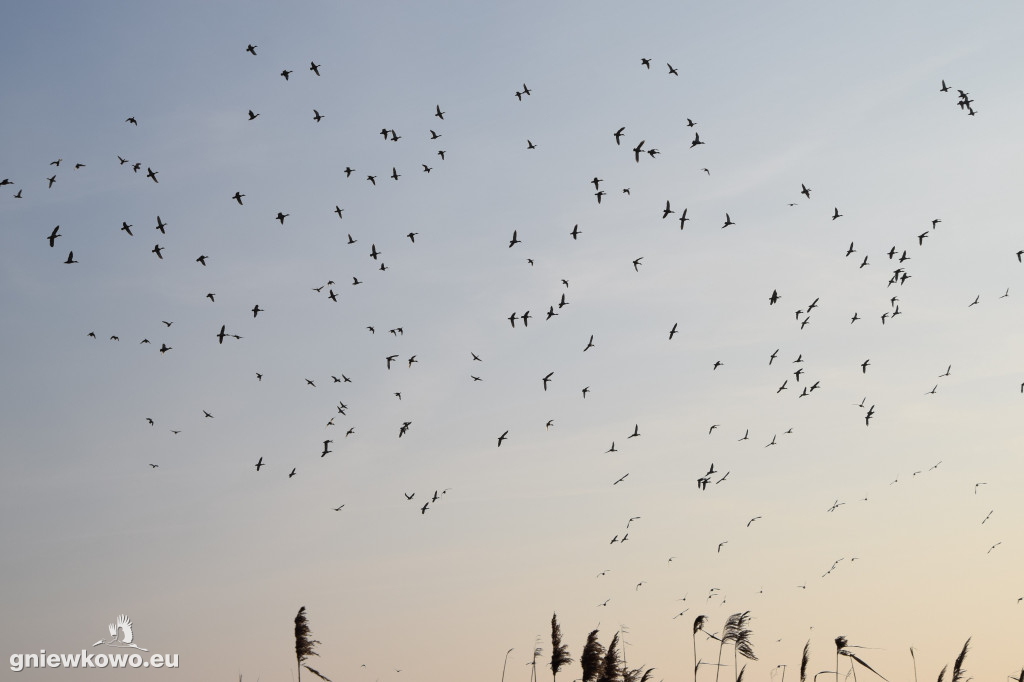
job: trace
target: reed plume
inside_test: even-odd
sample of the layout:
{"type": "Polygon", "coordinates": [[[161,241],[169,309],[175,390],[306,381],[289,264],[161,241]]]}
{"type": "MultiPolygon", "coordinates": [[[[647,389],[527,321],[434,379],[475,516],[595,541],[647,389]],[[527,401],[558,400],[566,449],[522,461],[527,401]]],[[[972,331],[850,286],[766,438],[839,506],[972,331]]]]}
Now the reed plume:
{"type": "Polygon", "coordinates": [[[552,652],[550,665],[553,675],[553,680],[556,679],[559,670],[565,665],[571,663],[573,659],[569,655],[568,646],[562,643],[562,635],[560,627],[557,621],[557,614],[553,614],[551,622],[552,634],[552,652]]]}
{"type": "Polygon", "coordinates": [[[696,653],[696,646],[695,639],[697,631],[702,631],[707,620],[706,615],[700,615],[694,620],[693,627],[693,632],[692,636],[693,642],[694,666],[694,682],[696,682],[698,668],[700,663],[698,661],[696,653]]]}
{"type": "Polygon", "coordinates": [[[805,682],[806,678],[806,674],[807,666],[809,662],[809,639],[805,644],[803,651],[800,668],[800,682],[805,682]]]}
{"type": "Polygon", "coordinates": [[[319,655],[315,650],[315,645],[320,644],[320,642],[311,638],[311,633],[305,613],[306,608],[302,606],[294,619],[295,629],[295,647],[297,659],[298,678],[301,682],[301,671],[303,667],[326,682],[331,682],[325,676],[304,662],[310,657],[319,655]]]}
{"type": "Polygon", "coordinates": [[[655,669],[653,668],[648,668],[645,672],[643,666],[633,669],[627,669],[623,671],[622,677],[624,682],[649,682],[650,679],[655,669]]]}
{"type": "Polygon", "coordinates": [[[966,641],[960,653],[956,659],[954,664],[951,682],[961,682],[966,672],[963,668],[963,663],[969,648],[970,636],[966,641]]]}
{"type": "MultiPolygon", "coordinates": [[[[887,682],[889,681],[863,660],[847,649],[856,645],[849,645],[846,636],[839,635],[835,640],[837,650],[836,661],[836,669],[835,673],[837,682],[838,682],[838,661],[840,655],[846,656],[850,658],[875,674],[887,682]]],[[[855,671],[852,667],[851,662],[851,669],[855,671]]]]}
{"type": "Polygon", "coordinates": [[[606,651],[601,664],[601,673],[596,682],[618,682],[622,679],[621,672],[621,660],[617,648],[619,641],[619,633],[616,632],[606,651]]]}
{"type": "Polygon", "coordinates": [[[598,630],[596,629],[589,633],[588,637],[582,652],[580,662],[582,669],[582,682],[594,682],[598,677],[601,672],[601,663],[604,656],[604,648],[597,639],[598,630]]]}
{"type": "Polygon", "coordinates": [[[718,665],[716,669],[716,682],[721,666],[721,655],[725,644],[730,643],[734,644],[734,669],[738,676],[738,662],[737,653],[750,660],[758,660],[752,649],[750,638],[752,633],[747,626],[749,622],[749,611],[745,612],[732,614],[727,619],[720,642],[718,665]]]}

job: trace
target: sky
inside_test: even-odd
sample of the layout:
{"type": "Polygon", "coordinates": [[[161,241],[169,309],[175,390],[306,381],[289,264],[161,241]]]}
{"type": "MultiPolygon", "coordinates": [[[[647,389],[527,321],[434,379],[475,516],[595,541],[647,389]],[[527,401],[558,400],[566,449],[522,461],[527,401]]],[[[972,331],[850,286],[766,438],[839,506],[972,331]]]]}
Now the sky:
{"type": "MultiPolygon", "coordinates": [[[[178,669],[62,671],[61,679],[296,679],[293,618],[305,606],[319,655],[307,662],[333,681],[519,679],[548,676],[553,612],[574,660],[558,679],[580,679],[580,650],[594,628],[605,646],[619,632],[628,667],[655,668],[653,680],[692,679],[694,618],[717,636],[729,615],[749,611],[754,653],[746,679],[795,679],[806,641],[812,673],[836,670],[835,637],[888,680],[933,679],[972,640],[964,667],[974,679],[1002,680],[1024,668],[1023,509],[1018,501],[1024,380],[1019,189],[1024,186],[1020,25],[1024,11],[1016,2],[963,3],[661,2],[226,2],[130,3],[12,3],[0,30],[0,203],[0,541],[0,679],[55,679],[53,670],[10,670],[14,654],[111,651],[107,625],[128,614],[138,646],[179,657],[178,669]]],[[[717,662],[718,643],[698,632],[697,659],[717,662]]]]}

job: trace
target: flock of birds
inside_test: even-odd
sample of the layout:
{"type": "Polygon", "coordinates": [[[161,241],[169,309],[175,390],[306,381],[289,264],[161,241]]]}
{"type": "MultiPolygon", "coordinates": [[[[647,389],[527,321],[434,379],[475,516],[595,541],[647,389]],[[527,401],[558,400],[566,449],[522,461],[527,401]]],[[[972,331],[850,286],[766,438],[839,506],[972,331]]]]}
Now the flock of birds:
{"type": "MultiPolygon", "coordinates": [[[[912,247],[895,244],[881,255],[896,266],[888,273],[887,286],[903,286],[913,276],[903,264],[911,258],[912,247]]],[[[802,331],[812,320],[811,313],[818,307],[819,297],[794,311],[795,321],[802,331]]],[[[899,307],[899,297],[895,295],[889,298],[889,307],[875,314],[882,324],[893,321],[904,312],[899,307]]],[[[635,163],[639,163],[643,154],[653,159],[661,153],[656,147],[645,148],[646,139],[642,139],[631,149],[635,163]]],[[[339,293],[333,288],[338,285],[333,279],[314,287],[312,291],[323,295],[333,303],[337,303],[339,293]]],[[[561,313],[555,312],[569,304],[563,291],[556,303],[551,304],[543,315],[546,322],[561,313]]],[[[923,247],[925,239],[933,235],[942,219],[936,218],[930,220],[930,227],[915,236],[918,247],[923,247]]],[[[513,312],[507,318],[514,329],[518,320],[525,328],[533,317],[529,309],[521,313],[513,312]]],[[[957,104],[973,117],[977,112],[972,106],[973,102],[963,90],[958,90],[959,96],[957,104]]],[[[821,387],[819,379],[809,383],[805,379],[796,397],[805,398],[821,387]]],[[[389,267],[380,259],[383,253],[373,242],[367,255],[379,265],[379,271],[386,271],[389,267]]],[[[696,478],[699,490],[706,490],[715,471],[713,464],[707,473],[696,478]]],[[[385,127],[379,133],[385,141],[398,142],[402,137],[396,130],[385,127]]],[[[215,335],[219,344],[223,344],[225,338],[241,339],[241,335],[230,333],[223,324],[215,335]]],[[[55,247],[56,240],[65,235],[60,232],[62,226],[56,225],[45,238],[51,248],[55,247]]],[[[857,406],[865,410],[864,423],[869,426],[875,414],[875,405],[865,406],[865,400],[857,406]]],[[[607,193],[599,187],[603,180],[595,176],[590,182],[594,186],[596,199],[599,204],[607,193]]],[[[514,96],[521,103],[525,97],[531,97],[533,92],[524,82],[522,88],[515,91],[514,96]]],[[[131,162],[118,154],[117,159],[121,166],[127,165],[137,174],[143,162],[131,162]]],[[[166,236],[167,223],[158,214],[152,229],[166,236]]],[[[676,212],[669,197],[660,211],[661,220],[676,212]]],[[[621,146],[627,126],[620,126],[612,134],[616,146],[621,146]]],[[[678,214],[679,229],[683,230],[690,219],[685,206],[678,214]]],[[[802,365],[790,373],[795,384],[800,384],[805,371],[802,365]]],[[[158,259],[163,260],[166,247],[156,243],[151,251],[158,259]]],[[[769,305],[775,306],[783,297],[776,289],[767,298],[769,305]]],[[[516,228],[507,244],[510,249],[522,243],[516,228]]],[[[124,220],[120,229],[129,237],[134,237],[133,225],[124,220]]],[[[812,189],[802,182],[798,193],[810,201],[812,189]]],[[[784,379],[774,392],[779,393],[789,389],[790,375],[785,375],[784,379]]],[[[320,77],[320,65],[311,60],[307,70],[316,77],[320,77]]],[[[244,193],[237,191],[229,197],[240,206],[244,206],[244,193]]],[[[545,392],[554,374],[554,370],[541,377],[542,387],[545,392]]],[[[290,214],[280,211],[272,218],[283,225],[290,214]]],[[[578,222],[569,233],[574,242],[582,234],[578,222]]],[[[406,434],[412,423],[407,421],[402,423],[398,430],[399,438],[406,434]]],[[[644,257],[640,256],[631,260],[634,271],[639,272],[644,257]]],[[[699,132],[695,132],[690,149],[706,143],[700,139],[699,132]]],[[[851,242],[843,255],[847,258],[858,251],[855,247],[855,242],[851,242]]],[[[432,114],[443,122],[445,113],[437,104],[432,114]]],[[[850,325],[864,319],[857,310],[850,315],[850,325]]],[[[146,177],[157,183],[157,172],[147,166],[146,177]]],[[[736,225],[726,211],[722,229],[736,225]]],[[[387,355],[384,360],[389,371],[398,355],[387,355]]],[[[671,341],[678,332],[678,321],[666,334],[671,341]]],[[[870,254],[865,254],[858,267],[860,269],[870,265],[870,254]]],[[[69,250],[65,264],[77,264],[73,250],[69,250]]],[[[843,217],[838,207],[834,207],[831,216],[832,222],[843,217]]],[[[497,439],[498,448],[509,436],[509,430],[505,430],[497,439]]],[[[254,320],[264,309],[257,303],[251,310],[254,320]]],[[[46,178],[47,188],[53,188],[57,178],[56,174],[46,178]]],[[[194,260],[205,268],[208,256],[201,254],[194,260]]],[[[393,166],[389,177],[396,182],[402,176],[393,166]]],[[[780,349],[775,349],[767,360],[771,366],[777,358],[780,349]]],[[[256,45],[248,44],[245,51],[253,56],[257,56],[256,45]]],[[[290,80],[293,70],[283,69],[279,74],[286,80],[290,80]]],[[[325,116],[313,108],[313,120],[319,123],[325,116]]],[[[429,128],[429,140],[436,140],[443,135],[429,128]]],[[[764,447],[776,446],[778,434],[774,434],[764,447]]],[[[591,335],[583,351],[595,347],[594,336],[591,335]]],[[[158,351],[162,354],[174,349],[162,342],[158,351]]],[[[344,416],[347,405],[339,401],[337,413],[344,416]]],[[[124,122],[134,126],[139,125],[135,116],[129,116],[124,122]]],[[[335,204],[333,211],[341,220],[344,209],[335,204]]],[[[645,69],[651,69],[651,59],[643,58],[640,62],[645,69]]],[[[260,114],[248,109],[248,121],[254,121],[260,114]]],[[[343,172],[348,179],[356,170],[347,165],[343,172]]],[[[368,174],[365,179],[375,186],[378,175],[368,174]]],[[[354,245],[359,241],[349,233],[345,244],[354,245]]],[[[400,327],[389,330],[392,335],[401,335],[405,332],[400,327]]],[[[413,244],[419,232],[410,232],[406,236],[413,244]]],[[[692,128],[698,125],[690,118],[686,118],[686,128],[692,128]]],[[[0,186],[15,184],[9,177],[0,181],[0,186]]],[[[668,63],[668,74],[678,76],[678,71],[668,63]]],[[[335,383],[352,381],[343,375],[343,379],[331,376],[335,383]]],[[[255,466],[258,472],[265,466],[262,456],[255,466]]],[[[861,363],[861,371],[866,374],[870,359],[861,363]]],[[[639,424],[627,438],[639,437],[639,424]]],[[[353,275],[351,285],[355,286],[364,283],[353,275]]],[[[215,302],[215,292],[204,294],[211,302],[215,302]]],[[[49,165],[59,168],[63,160],[59,158],[49,165]]],[[[802,353],[791,362],[795,364],[803,363],[802,353]]],[[[436,153],[444,161],[446,150],[438,149],[436,153]]],[[[86,163],[74,163],[74,170],[85,168],[86,163]]],[[[417,360],[413,354],[408,360],[409,369],[417,360]]],[[[606,453],[617,452],[614,440],[606,453]]],[[[719,359],[713,366],[714,371],[725,364],[719,359]]],[[[433,168],[421,163],[423,172],[429,173],[433,168]]],[[[288,478],[296,476],[297,468],[293,467],[288,474],[288,478]]],[[[950,89],[943,80],[940,92],[946,92],[950,89]]],[[[979,294],[968,306],[978,305],[980,298],[979,294]]],[[[476,353],[470,352],[473,361],[482,361],[476,353]]],[[[581,390],[584,399],[591,388],[584,387],[581,390]]],[[[345,436],[353,435],[355,431],[354,427],[347,429],[345,436]]],[[[23,198],[20,186],[13,197],[23,198]]],[[[925,394],[935,395],[938,384],[925,394]]],[[[478,375],[471,375],[472,381],[483,381],[478,375]]],[[[203,409],[204,418],[212,418],[212,414],[203,409]]],[[[749,428],[739,440],[748,440],[749,428]]],[[[528,140],[528,149],[535,149],[536,145],[528,140]]],[[[375,333],[374,326],[366,326],[370,334],[375,333]]],[[[110,340],[119,341],[119,335],[110,335],[110,340]]],[[[940,377],[949,377],[950,366],[940,377]]],[[[315,388],[314,380],[306,379],[307,384],[315,388]]],[[[622,188],[622,194],[630,194],[630,188],[622,188]]],[[[1024,250],[1015,253],[1019,262],[1024,250]]],[[[262,380],[262,373],[255,372],[256,379],[262,380]]],[[[570,283],[563,278],[562,283],[567,289],[570,283]]],[[[143,338],[140,343],[151,344],[148,338],[143,338]]],[[[333,417],[328,423],[328,427],[335,425],[333,417]]],[[[88,336],[96,338],[95,332],[89,331],[88,336]]],[[[712,424],[709,435],[718,427],[712,424]]],[[[797,202],[789,202],[790,207],[798,206],[797,202]]],[[[164,320],[165,327],[170,327],[172,323],[164,320]]],[[[714,483],[724,482],[725,475],[714,483]]],[[[151,418],[146,418],[149,424],[155,424],[151,418]]],[[[1000,298],[1009,296],[1008,289],[1000,298]]],[[[529,265],[533,265],[533,258],[528,258],[529,265]]],[[[328,454],[325,442],[325,449],[321,456],[328,454]]],[[[700,168],[709,175],[710,169],[700,168]]],[[[395,393],[395,397],[401,398],[401,393],[395,393]]],[[[553,420],[546,423],[549,429],[553,420]]],[[[155,469],[160,465],[150,464],[155,469]]],[[[1024,393],[1024,382],[1020,390],[1024,393]]],[[[793,433],[791,428],[785,434],[793,433]]],[[[181,430],[171,430],[176,434],[181,430]]],[[[422,513],[428,508],[424,505],[422,513]]]]}
{"type": "MultiPolygon", "coordinates": [[[[921,225],[895,241],[887,250],[876,251],[858,244],[855,240],[835,254],[838,261],[855,256],[856,269],[877,272],[878,284],[890,293],[860,309],[844,312],[850,324],[896,325],[911,316],[912,311],[901,309],[899,291],[912,281],[911,264],[928,258],[928,245],[942,239],[945,228],[940,218],[922,219],[921,225]]],[[[765,352],[764,361],[774,374],[772,382],[761,387],[766,394],[773,394],[779,398],[812,399],[819,390],[823,392],[828,388],[811,359],[805,361],[802,352],[782,353],[782,347],[765,352]]],[[[156,214],[146,227],[125,221],[108,229],[123,232],[124,239],[143,239],[144,233],[154,237],[151,252],[156,261],[181,258],[193,260],[201,267],[216,267],[216,258],[202,253],[183,254],[174,241],[173,223],[156,214]]],[[[672,220],[678,223],[679,230],[694,229],[698,223],[723,230],[738,226],[729,211],[722,210],[720,218],[696,218],[677,197],[666,197],[645,209],[652,220],[672,220]]],[[[506,319],[512,329],[528,328],[532,325],[549,324],[571,304],[568,279],[563,279],[545,308],[512,310],[506,319]]],[[[620,154],[624,163],[651,163],[663,153],[650,143],[647,136],[636,136],[636,143],[626,142],[631,131],[624,125],[610,125],[605,143],[620,154]]],[[[78,245],[88,238],[87,231],[77,227],[57,225],[39,237],[55,250],[58,240],[71,243],[63,264],[76,265],[87,249],[78,245]]],[[[346,233],[343,247],[360,250],[378,272],[386,273],[390,269],[383,258],[398,245],[379,239],[369,240],[346,233]]],[[[811,300],[798,301],[787,313],[788,323],[802,331],[814,326],[819,309],[827,305],[819,296],[811,300]]],[[[252,465],[254,473],[294,478],[308,465],[261,455],[252,465]]],[[[386,352],[375,361],[377,371],[415,372],[420,361],[417,353],[407,349],[400,353],[386,352]]],[[[16,187],[14,198],[23,198],[23,190],[60,191],[59,174],[63,160],[59,158],[49,164],[59,171],[22,186],[7,178],[0,179],[0,186],[16,187]]],[[[727,485],[731,471],[719,471],[713,462],[692,472],[699,494],[705,494],[721,485],[727,485]]],[[[345,286],[358,287],[365,282],[354,274],[344,286],[334,279],[320,280],[308,288],[330,305],[338,304],[345,286]]],[[[356,425],[341,425],[348,416],[349,404],[340,400],[331,406],[324,430],[337,429],[339,440],[359,436],[356,425]]],[[[378,179],[399,182],[404,175],[392,164],[389,170],[361,171],[346,165],[340,182],[353,182],[365,173],[365,182],[376,188],[378,179]]],[[[401,491],[405,500],[423,517],[445,499],[449,488],[426,493],[401,491]]],[[[448,122],[441,104],[436,104],[432,112],[423,113],[438,122],[423,123],[422,130],[415,133],[434,143],[452,133],[444,127],[448,122]]],[[[109,164],[127,168],[144,178],[158,184],[157,172],[143,162],[112,155],[109,164]]],[[[866,396],[855,404],[865,428],[885,415],[879,404],[866,396]]],[[[621,546],[628,541],[643,517],[632,516],[612,533],[608,544],[621,546]]],[[[321,377],[301,377],[312,391],[320,384],[356,384],[359,380],[339,372],[321,377]]],[[[465,348],[465,356],[469,366],[468,381],[484,382],[483,372],[474,368],[485,364],[479,349],[465,348]]],[[[640,424],[636,422],[631,430],[625,430],[605,449],[595,448],[595,454],[619,453],[617,444],[642,437],[640,424]]],[[[224,323],[209,330],[210,342],[220,344],[244,340],[224,323]]],[[[791,207],[812,202],[813,187],[804,182],[784,200],[791,207]]],[[[794,433],[794,426],[759,436],[760,448],[772,448],[794,433]]],[[[679,122],[683,131],[693,129],[689,149],[699,153],[699,148],[711,142],[703,140],[693,118],[684,118],[679,122]]],[[[560,370],[556,367],[536,377],[537,391],[546,392],[558,384],[560,370]]],[[[764,293],[763,306],[784,306],[791,298],[790,292],[776,288],[764,293]]],[[[605,180],[595,175],[591,180],[580,183],[593,185],[596,203],[605,207],[608,196],[605,180]]],[[[335,438],[318,438],[322,449],[309,448],[308,456],[323,458],[334,453],[335,438]]],[[[250,107],[246,116],[241,110],[239,118],[246,125],[269,125],[271,121],[250,107]]],[[[953,368],[950,363],[937,377],[940,381],[921,387],[925,396],[935,396],[943,380],[951,376],[953,368]]],[[[239,189],[225,194],[224,201],[233,203],[239,211],[247,210],[246,193],[239,189]]],[[[644,267],[644,255],[623,255],[623,265],[639,275],[644,267]]],[[[536,95],[524,81],[513,93],[516,102],[524,106],[536,95]]],[[[407,136],[386,125],[378,133],[386,144],[399,143],[407,136]]],[[[516,438],[516,426],[510,425],[494,436],[497,449],[516,438]]],[[[330,67],[311,61],[303,73],[315,79],[330,73],[330,67]]],[[[176,350],[165,341],[143,337],[139,344],[149,344],[162,355],[176,350]]],[[[971,116],[978,114],[968,93],[959,89],[958,106],[971,116]]],[[[506,248],[522,250],[529,237],[513,229],[506,248]]],[[[865,375],[872,371],[872,358],[865,358],[850,365],[850,371],[865,375]]],[[[263,217],[266,222],[284,226],[291,215],[286,209],[263,217]]],[[[823,580],[845,563],[857,561],[859,557],[839,557],[820,575],[823,580]]],[[[413,420],[401,420],[394,423],[396,437],[403,438],[412,432],[413,420]]],[[[580,353],[600,348],[600,339],[591,333],[588,338],[580,340],[580,353]]],[[[262,322],[270,313],[257,301],[252,301],[251,320],[262,322]]],[[[681,332],[679,320],[664,329],[664,341],[672,344],[681,332]]],[[[750,428],[740,427],[730,437],[741,443],[754,443],[750,428]]],[[[730,426],[716,423],[708,425],[707,438],[721,438],[730,426]]],[[[834,222],[845,218],[838,206],[828,206],[821,218],[834,222]]],[[[577,242],[588,237],[576,222],[565,238],[577,242]]],[[[405,336],[403,325],[380,330],[397,342],[405,336]]],[[[714,361],[707,371],[728,371],[730,358],[724,357],[714,361]]],[[[313,107],[310,118],[317,124],[329,119],[330,113],[313,107]]],[[[727,601],[719,586],[706,591],[706,600],[727,601]]],[[[611,487],[628,486],[629,471],[608,482],[611,487]]],[[[324,206],[324,214],[333,213],[340,222],[345,209],[335,203],[332,208],[324,206]]],[[[420,232],[410,231],[401,238],[410,240],[405,246],[415,249],[420,232]]],[[[133,128],[145,127],[146,122],[129,115],[124,124],[133,128]]],[[[279,74],[286,82],[299,77],[296,71],[285,68],[279,74]]],[[[835,513],[848,502],[837,499],[823,512],[835,513]]],[[[195,411],[198,419],[214,419],[213,411],[203,409],[195,411]]],[[[982,298],[980,293],[964,303],[965,307],[979,306],[982,298]]],[[[728,552],[728,538],[718,543],[715,553],[728,552]]],[[[434,151],[440,163],[446,161],[446,151],[438,146],[434,151]]],[[[252,381],[261,383],[264,373],[253,367],[252,381]]],[[[250,44],[244,49],[254,58],[258,58],[257,45],[250,44]]],[[[578,387],[583,400],[591,393],[591,385],[578,387]]],[[[210,291],[202,296],[215,306],[217,293],[210,291]]],[[[430,173],[435,168],[421,161],[419,172],[430,173]]],[[[678,69],[667,63],[668,76],[679,77],[678,69]]],[[[154,428],[160,419],[146,416],[141,418],[154,428]]],[[[526,150],[536,151],[540,146],[527,138],[526,150]]],[[[651,70],[651,58],[642,58],[640,67],[651,70]]],[[[761,514],[746,521],[746,529],[761,520],[761,514]]],[[[378,334],[373,324],[365,326],[365,334],[378,334]]],[[[120,342],[121,333],[109,334],[109,341],[120,342]]],[[[326,507],[340,513],[346,504],[332,505],[326,507]]],[[[87,167],[80,161],[72,166],[77,173],[87,167]]],[[[164,332],[176,322],[162,319],[164,332]]],[[[553,418],[545,422],[545,429],[551,429],[557,420],[553,418]]],[[[630,197],[632,188],[624,187],[619,194],[630,197]]],[[[364,375],[372,369],[368,363],[358,371],[364,375]]],[[[95,340],[98,334],[91,329],[86,335],[95,340]]],[[[402,391],[395,391],[394,399],[402,401],[402,391]]],[[[610,568],[597,573],[598,578],[608,575],[610,568]]],[[[635,582],[635,590],[639,590],[647,581],[635,582]]],[[[711,169],[701,167],[699,171],[711,176],[711,169]]],[[[944,94],[950,89],[943,80],[941,90],[944,94]]],[[[985,524],[993,514],[993,509],[980,523],[985,524]]],[[[161,465],[151,461],[148,466],[155,470],[161,465]]],[[[995,550],[1001,543],[994,542],[987,552],[995,550]]],[[[1022,260],[1022,250],[1014,254],[1017,261],[1022,260]]],[[[533,257],[525,258],[529,267],[534,265],[533,257]]],[[[671,616],[677,619],[688,611],[684,610],[671,616]]],[[[974,493],[985,484],[979,481],[974,487],[974,493]]],[[[610,597],[597,605],[607,607],[610,597]]],[[[1009,288],[999,298],[1009,297],[1009,288]]],[[[807,590],[806,583],[794,587],[807,590]]],[[[938,461],[928,472],[940,467],[938,461]]],[[[175,436],[181,429],[170,429],[175,436]]],[[[915,471],[913,477],[927,472],[915,471]]]]}

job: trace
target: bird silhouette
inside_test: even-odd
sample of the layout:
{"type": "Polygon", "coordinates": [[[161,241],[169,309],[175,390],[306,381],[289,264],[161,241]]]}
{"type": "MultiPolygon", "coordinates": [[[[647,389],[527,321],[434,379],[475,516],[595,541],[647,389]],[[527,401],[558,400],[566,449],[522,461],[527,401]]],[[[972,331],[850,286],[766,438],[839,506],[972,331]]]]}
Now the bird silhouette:
{"type": "Polygon", "coordinates": [[[643,150],[643,145],[645,144],[645,140],[641,140],[638,144],[633,150],[636,162],[639,163],[640,154],[643,150]]]}

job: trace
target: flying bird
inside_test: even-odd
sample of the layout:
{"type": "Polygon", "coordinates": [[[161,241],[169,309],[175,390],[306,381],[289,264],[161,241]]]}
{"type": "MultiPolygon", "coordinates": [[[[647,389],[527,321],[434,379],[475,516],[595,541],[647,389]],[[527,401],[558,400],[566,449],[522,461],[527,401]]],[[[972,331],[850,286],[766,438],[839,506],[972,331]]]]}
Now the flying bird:
{"type": "Polygon", "coordinates": [[[635,157],[636,162],[639,163],[640,154],[643,150],[643,146],[646,140],[641,140],[637,146],[633,150],[635,157]]]}

